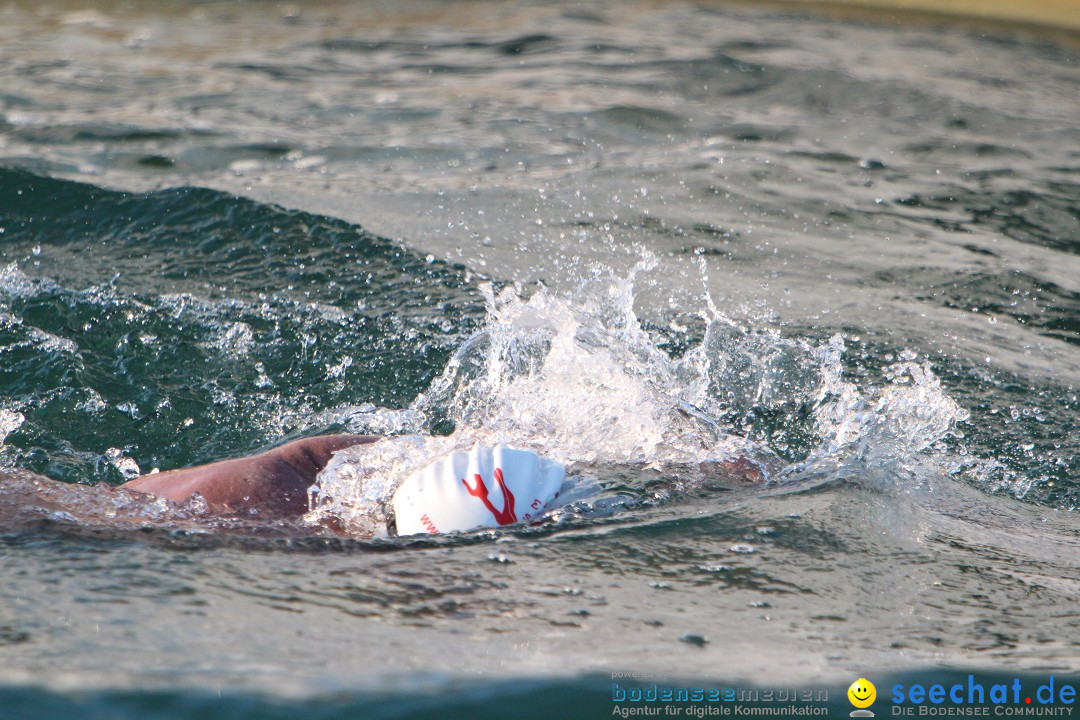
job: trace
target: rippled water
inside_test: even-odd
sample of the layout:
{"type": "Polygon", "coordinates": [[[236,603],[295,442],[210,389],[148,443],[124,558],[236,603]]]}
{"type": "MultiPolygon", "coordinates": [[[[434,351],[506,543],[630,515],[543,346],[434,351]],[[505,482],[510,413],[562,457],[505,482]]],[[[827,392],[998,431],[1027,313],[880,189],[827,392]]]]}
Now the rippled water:
{"type": "MultiPolygon", "coordinates": [[[[587,697],[578,710],[610,714],[602,673],[625,671],[732,682],[836,685],[837,698],[852,679],[957,667],[1060,675],[1080,673],[1077,506],[1080,502],[1080,74],[1075,43],[1004,28],[896,26],[729,6],[510,3],[290,6],[172,3],[152,9],[7,6],[0,19],[0,461],[70,483],[28,505],[33,479],[14,473],[1,484],[0,680],[17,709],[67,708],[73,691],[95,689],[94,704],[115,713],[159,699],[179,716],[226,688],[234,710],[289,695],[309,711],[339,692],[361,693],[317,712],[421,713],[443,695],[461,716],[481,716],[475,698],[530,698],[587,697]],[[443,538],[343,538],[311,525],[209,520],[200,508],[114,495],[87,486],[252,451],[291,437],[335,429],[414,435],[417,453],[379,455],[389,469],[423,461],[428,445],[498,438],[535,446],[569,464],[591,491],[538,527],[443,538]],[[709,470],[712,461],[749,456],[761,467],[764,484],[709,470]]],[[[342,454],[321,482],[336,483],[339,515],[379,496],[346,471],[378,448],[342,454]]]]}

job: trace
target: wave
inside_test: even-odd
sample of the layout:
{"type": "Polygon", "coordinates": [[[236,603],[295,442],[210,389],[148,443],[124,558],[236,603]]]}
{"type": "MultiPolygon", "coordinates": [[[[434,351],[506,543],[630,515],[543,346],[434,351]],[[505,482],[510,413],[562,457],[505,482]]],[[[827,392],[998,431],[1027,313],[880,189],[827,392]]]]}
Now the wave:
{"type": "Polygon", "coordinates": [[[417,255],[347,222],[262,204],[211,190],[188,187],[134,195],[0,168],[0,214],[4,241],[0,249],[0,422],[7,436],[0,460],[70,482],[122,482],[130,473],[210,461],[272,443],[285,436],[328,429],[320,413],[358,399],[389,406],[406,404],[430,383],[462,336],[468,336],[482,317],[481,299],[462,268],[417,255]]]}

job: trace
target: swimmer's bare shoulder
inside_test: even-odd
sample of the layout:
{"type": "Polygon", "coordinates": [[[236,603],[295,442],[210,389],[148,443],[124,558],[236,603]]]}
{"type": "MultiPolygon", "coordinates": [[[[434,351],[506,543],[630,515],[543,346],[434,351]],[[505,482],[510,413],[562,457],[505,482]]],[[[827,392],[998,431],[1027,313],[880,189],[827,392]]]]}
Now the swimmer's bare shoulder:
{"type": "MultiPolygon", "coordinates": [[[[337,450],[359,444],[374,442],[378,437],[354,435],[325,435],[295,440],[255,455],[143,476],[118,487],[125,490],[182,502],[197,493],[204,498],[211,512],[221,516],[237,515],[265,519],[295,519],[307,511],[307,492],[319,473],[337,450]]],[[[39,517],[44,512],[73,517],[88,517],[112,507],[111,496],[116,489],[104,484],[90,486],[61,482],[21,468],[0,468],[0,529],[17,528],[39,517]]]]}
{"type": "Polygon", "coordinates": [[[380,438],[372,436],[337,434],[299,439],[251,456],[220,461],[211,464],[146,475],[121,485],[122,489],[155,495],[174,501],[182,501],[196,494],[205,500],[211,511],[221,514],[248,514],[255,512],[261,517],[296,518],[308,510],[308,490],[318,474],[326,465],[334,452],[354,445],[373,442],[380,438]]]}

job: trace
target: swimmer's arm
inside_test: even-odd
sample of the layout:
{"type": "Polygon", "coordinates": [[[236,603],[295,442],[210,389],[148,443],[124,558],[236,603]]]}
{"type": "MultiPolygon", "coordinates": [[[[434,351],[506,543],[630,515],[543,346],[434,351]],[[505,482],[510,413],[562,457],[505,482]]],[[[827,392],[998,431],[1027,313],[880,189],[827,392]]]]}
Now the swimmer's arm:
{"type": "Polygon", "coordinates": [[[319,436],[297,440],[255,455],[143,476],[120,486],[124,489],[160,496],[173,501],[182,501],[197,493],[204,499],[212,511],[222,513],[257,514],[261,517],[298,517],[308,510],[308,490],[335,451],[354,445],[376,441],[377,437],[344,434],[319,436]]]}

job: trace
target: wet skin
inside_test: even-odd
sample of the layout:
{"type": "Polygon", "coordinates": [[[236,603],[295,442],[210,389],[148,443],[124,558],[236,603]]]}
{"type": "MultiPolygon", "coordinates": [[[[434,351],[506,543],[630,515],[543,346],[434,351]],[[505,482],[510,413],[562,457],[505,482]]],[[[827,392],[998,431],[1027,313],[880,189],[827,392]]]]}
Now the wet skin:
{"type": "Polygon", "coordinates": [[[353,445],[374,442],[378,437],[342,434],[320,436],[296,440],[255,455],[216,462],[211,464],[146,475],[120,486],[124,489],[160,496],[173,501],[181,501],[198,493],[213,512],[220,514],[247,514],[255,510],[263,517],[298,517],[308,510],[308,490],[319,472],[324,468],[334,452],[353,445]]]}

